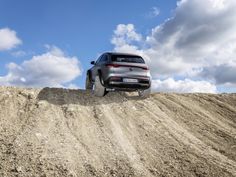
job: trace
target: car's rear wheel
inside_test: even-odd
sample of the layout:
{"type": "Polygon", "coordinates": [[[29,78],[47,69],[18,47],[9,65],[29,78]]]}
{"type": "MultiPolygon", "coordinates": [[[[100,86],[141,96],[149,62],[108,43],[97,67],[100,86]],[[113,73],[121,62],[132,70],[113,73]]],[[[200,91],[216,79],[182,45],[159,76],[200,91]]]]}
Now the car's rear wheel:
{"type": "Polygon", "coordinates": [[[106,91],[105,87],[101,84],[101,81],[99,76],[96,76],[95,79],[94,88],[94,92],[95,96],[102,97],[105,95],[106,91]]]}
{"type": "Polygon", "coordinates": [[[86,90],[92,90],[93,88],[93,83],[91,81],[89,74],[87,74],[86,81],[86,90]]]}
{"type": "Polygon", "coordinates": [[[151,92],[151,86],[150,88],[143,90],[139,90],[138,93],[140,97],[145,98],[149,97],[149,96],[151,92]]]}

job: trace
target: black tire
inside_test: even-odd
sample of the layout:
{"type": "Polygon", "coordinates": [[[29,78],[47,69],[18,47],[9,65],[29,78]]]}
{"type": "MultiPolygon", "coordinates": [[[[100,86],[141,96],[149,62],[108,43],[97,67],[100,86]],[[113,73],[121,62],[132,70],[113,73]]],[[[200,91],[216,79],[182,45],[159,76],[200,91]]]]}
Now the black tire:
{"type": "Polygon", "coordinates": [[[93,83],[91,81],[89,74],[87,74],[86,79],[86,90],[92,90],[93,88],[93,83]]]}
{"type": "Polygon", "coordinates": [[[151,92],[151,87],[145,90],[140,90],[138,91],[139,97],[144,98],[148,98],[151,92]]]}
{"type": "Polygon", "coordinates": [[[105,95],[106,91],[105,87],[101,84],[101,81],[99,76],[96,76],[95,79],[94,88],[94,92],[95,96],[102,97],[105,95]]]}

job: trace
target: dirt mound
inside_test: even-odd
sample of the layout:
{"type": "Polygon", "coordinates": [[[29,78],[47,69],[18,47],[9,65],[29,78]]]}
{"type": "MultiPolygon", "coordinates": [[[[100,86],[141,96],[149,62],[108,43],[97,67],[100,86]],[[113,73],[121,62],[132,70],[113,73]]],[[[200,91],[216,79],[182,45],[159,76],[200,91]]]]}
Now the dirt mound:
{"type": "Polygon", "coordinates": [[[0,87],[0,176],[104,176],[221,176],[236,176],[236,94],[167,94],[159,93],[151,95],[149,99],[140,99],[135,95],[124,93],[110,93],[104,98],[94,97],[91,92],[82,90],[50,89],[28,89],[0,87]]]}

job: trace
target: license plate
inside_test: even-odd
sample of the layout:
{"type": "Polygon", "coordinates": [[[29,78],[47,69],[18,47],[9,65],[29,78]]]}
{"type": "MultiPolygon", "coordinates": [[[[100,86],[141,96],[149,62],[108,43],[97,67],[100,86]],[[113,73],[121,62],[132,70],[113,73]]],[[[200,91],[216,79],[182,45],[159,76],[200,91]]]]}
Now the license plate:
{"type": "Polygon", "coordinates": [[[139,81],[137,79],[123,78],[123,82],[137,83],[139,81]]]}

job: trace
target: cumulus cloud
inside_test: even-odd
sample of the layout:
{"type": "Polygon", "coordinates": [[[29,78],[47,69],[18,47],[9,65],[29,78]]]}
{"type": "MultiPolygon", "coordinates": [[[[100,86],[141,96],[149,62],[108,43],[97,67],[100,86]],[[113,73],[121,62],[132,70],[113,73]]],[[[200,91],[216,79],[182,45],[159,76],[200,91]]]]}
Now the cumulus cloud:
{"type": "Polygon", "coordinates": [[[142,35],[136,32],[135,28],[133,24],[126,24],[128,25],[123,24],[119,24],[114,32],[111,42],[115,47],[114,46],[114,51],[119,52],[131,53],[135,53],[140,55],[145,56],[145,59],[149,59],[149,56],[145,54],[145,52],[139,48],[142,47],[143,39],[142,35]],[[135,44],[137,45],[134,45],[135,44]]]}
{"type": "Polygon", "coordinates": [[[62,50],[52,45],[49,50],[49,51],[41,55],[33,56],[31,60],[27,60],[20,64],[12,63],[8,64],[8,73],[6,76],[0,77],[0,85],[12,85],[32,87],[42,87],[46,86],[55,87],[62,87],[66,84],[70,83],[73,80],[78,76],[81,75],[82,69],[81,69],[79,60],[75,57],[70,57],[65,55],[62,50]]]}
{"type": "MultiPolygon", "coordinates": [[[[235,34],[236,26],[235,22],[236,18],[236,13],[235,11],[236,5],[235,1],[231,0],[220,0],[216,1],[210,0],[185,0],[180,2],[175,12],[175,16],[164,23],[158,26],[152,30],[152,34],[146,38],[147,40],[154,49],[164,50],[169,49],[175,59],[180,57],[185,63],[190,63],[201,65],[205,62],[212,62],[214,55],[214,53],[221,49],[226,44],[230,43],[235,40],[235,34]]],[[[225,58],[221,58],[221,62],[225,62],[225,58]]]]}
{"type": "Polygon", "coordinates": [[[203,77],[209,78],[210,80],[214,80],[216,83],[217,84],[221,85],[226,84],[231,84],[236,85],[236,63],[232,63],[234,64],[224,64],[216,66],[205,67],[201,73],[203,77]]]}
{"type": "MultiPolygon", "coordinates": [[[[136,53],[142,55],[150,65],[152,76],[153,74],[154,79],[163,79],[179,77],[194,80],[205,80],[212,83],[218,85],[226,83],[235,83],[234,70],[236,62],[236,8],[236,0],[180,0],[178,3],[173,16],[162,23],[153,28],[151,34],[144,36],[138,33],[140,41],[125,40],[127,38],[122,38],[124,42],[121,43],[111,42],[115,45],[114,49],[115,51],[136,53]],[[221,69],[224,74],[222,75],[219,74],[221,69]]],[[[136,31],[133,25],[132,31],[136,31]]],[[[113,39],[117,37],[115,33],[113,39]]],[[[125,28],[123,23],[123,28],[125,28]]]]}
{"type": "MultiPolygon", "coordinates": [[[[236,11],[235,13],[236,3],[232,0],[220,0],[216,1],[210,0],[181,0],[179,3],[174,16],[162,24],[153,29],[151,35],[147,36],[147,42],[151,47],[152,51],[146,51],[153,56],[158,56],[159,59],[155,59],[154,63],[158,66],[165,67],[159,64],[166,60],[165,74],[184,74],[197,67],[203,67],[210,64],[219,64],[226,63],[230,60],[223,55],[228,52],[225,47],[236,40],[236,23],[235,25],[236,17],[236,11]],[[178,63],[183,67],[169,67],[173,63],[178,63]],[[221,50],[227,51],[223,53],[222,52],[220,57],[216,55],[221,50]]],[[[162,72],[157,72],[157,74],[162,74],[162,72]]]]}
{"type": "Polygon", "coordinates": [[[130,44],[134,42],[138,42],[142,40],[142,36],[136,32],[136,31],[133,24],[126,24],[128,25],[123,24],[119,24],[114,32],[114,34],[112,38],[111,43],[115,45],[115,50],[120,50],[120,48],[128,48],[128,50],[137,50],[137,47],[133,45],[131,46],[130,44]]]}
{"type": "Polygon", "coordinates": [[[160,13],[160,9],[157,7],[152,7],[151,9],[151,13],[150,11],[148,15],[146,16],[150,18],[157,17],[160,13]]]}
{"type": "Polygon", "coordinates": [[[0,29],[0,51],[7,50],[11,49],[22,43],[22,42],[17,36],[16,32],[8,28],[4,28],[0,29]]]}
{"type": "Polygon", "coordinates": [[[177,81],[172,78],[167,78],[169,79],[161,80],[153,80],[152,85],[152,87],[153,91],[166,92],[170,92],[189,93],[195,93],[193,92],[202,93],[217,93],[217,89],[216,86],[206,81],[195,81],[188,79],[181,80],[177,80],[177,81]]]}

